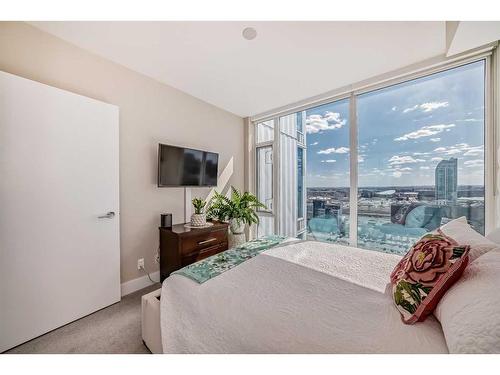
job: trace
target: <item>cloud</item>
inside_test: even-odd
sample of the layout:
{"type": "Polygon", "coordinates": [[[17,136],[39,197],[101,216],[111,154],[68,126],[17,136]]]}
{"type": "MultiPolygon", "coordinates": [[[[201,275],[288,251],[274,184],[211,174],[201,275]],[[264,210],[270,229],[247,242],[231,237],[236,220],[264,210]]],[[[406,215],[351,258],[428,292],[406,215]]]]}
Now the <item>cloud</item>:
{"type": "Polygon", "coordinates": [[[441,152],[446,154],[447,155],[452,156],[450,155],[460,154],[462,151],[457,148],[452,147],[448,148],[448,149],[444,147],[441,147],[434,150],[437,152],[441,152]]]}
{"type": "Polygon", "coordinates": [[[460,154],[467,157],[472,156],[479,156],[484,154],[484,145],[475,146],[471,146],[466,143],[459,143],[452,146],[444,147],[439,147],[433,150],[434,152],[441,153],[450,156],[460,154]]]}
{"type": "Polygon", "coordinates": [[[456,121],[459,122],[482,122],[485,120],[481,118],[481,119],[472,118],[468,118],[466,119],[461,119],[456,121]]]}
{"type": "Polygon", "coordinates": [[[420,169],[423,170],[428,170],[431,168],[427,166],[420,166],[420,169]]]}
{"type": "Polygon", "coordinates": [[[334,153],[339,154],[344,154],[349,152],[349,148],[347,147],[340,147],[338,148],[330,148],[323,150],[318,151],[317,153],[320,154],[330,154],[334,153]]]}
{"type": "Polygon", "coordinates": [[[365,161],[364,157],[365,159],[365,155],[360,155],[362,154],[358,155],[358,163],[362,163],[365,161]]]}
{"type": "Polygon", "coordinates": [[[403,113],[406,113],[414,111],[418,109],[419,109],[423,112],[430,112],[439,108],[449,107],[447,106],[450,104],[447,101],[443,102],[428,102],[420,104],[415,105],[412,107],[407,108],[403,110],[403,113]]]}
{"type": "Polygon", "coordinates": [[[430,161],[436,161],[438,162],[444,159],[440,157],[434,157],[430,159],[432,160],[430,161]]]}
{"type": "Polygon", "coordinates": [[[392,175],[394,176],[392,177],[399,178],[401,177],[403,173],[399,171],[394,171],[392,175]]]}
{"type": "Polygon", "coordinates": [[[437,142],[441,141],[441,138],[437,137],[438,138],[431,138],[430,141],[433,142],[437,142]]]}
{"type": "Polygon", "coordinates": [[[306,132],[309,134],[313,134],[328,130],[339,129],[343,127],[346,123],[346,120],[341,118],[340,113],[327,111],[324,115],[320,115],[316,114],[308,116],[306,120],[306,132]]]}
{"type": "Polygon", "coordinates": [[[415,106],[407,108],[403,110],[403,113],[407,113],[415,110],[419,108],[419,105],[415,105],[415,106]]]}
{"type": "Polygon", "coordinates": [[[447,102],[428,102],[420,105],[420,108],[423,109],[423,112],[430,112],[434,110],[439,108],[443,108],[448,107],[449,103],[447,102]]]}
{"type": "Polygon", "coordinates": [[[332,122],[341,123],[345,124],[346,120],[342,120],[340,113],[328,111],[329,112],[326,112],[324,117],[325,117],[328,122],[332,122]]]}
{"type": "Polygon", "coordinates": [[[451,128],[455,127],[455,124],[440,124],[436,125],[431,125],[425,126],[418,130],[405,134],[403,136],[393,139],[396,141],[406,141],[410,139],[417,139],[423,137],[433,136],[451,128]]]}
{"type": "Polygon", "coordinates": [[[328,159],[326,160],[321,160],[322,163],[334,163],[337,161],[333,159],[328,159]]]}
{"type": "Polygon", "coordinates": [[[412,163],[425,162],[425,160],[421,159],[416,159],[411,156],[403,156],[393,155],[389,160],[389,164],[392,165],[397,165],[408,164],[412,163]]]}
{"type": "Polygon", "coordinates": [[[310,144],[310,146],[314,146],[319,144],[319,142],[314,142],[310,144]]]}
{"type": "Polygon", "coordinates": [[[413,155],[415,156],[419,156],[430,155],[430,152],[414,152],[413,155]]]}
{"type": "Polygon", "coordinates": [[[472,160],[466,161],[464,163],[465,167],[471,168],[474,167],[480,167],[484,166],[484,160],[482,159],[476,159],[472,160]]]}
{"type": "Polygon", "coordinates": [[[397,109],[396,105],[395,107],[394,105],[392,108],[392,111],[396,111],[397,109]]]}
{"type": "Polygon", "coordinates": [[[467,150],[463,155],[467,157],[472,156],[479,156],[484,154],[484,146],[478,146],[476,147],[472,147],[467,150]]]}

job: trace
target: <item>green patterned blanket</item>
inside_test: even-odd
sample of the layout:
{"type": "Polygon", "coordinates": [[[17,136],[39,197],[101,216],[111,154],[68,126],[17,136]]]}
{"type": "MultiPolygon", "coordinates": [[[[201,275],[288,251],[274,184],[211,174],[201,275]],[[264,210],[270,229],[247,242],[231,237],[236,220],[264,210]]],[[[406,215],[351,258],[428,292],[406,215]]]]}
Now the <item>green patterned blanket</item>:
{"type": "Polygon", "coordinates": [[[262,237],[245,243],[187,266],[172,273],[185,276],[195,281],[200,284],[223,273],[267,250],[283,242],[286,237],[272,235],[262,237]]]}

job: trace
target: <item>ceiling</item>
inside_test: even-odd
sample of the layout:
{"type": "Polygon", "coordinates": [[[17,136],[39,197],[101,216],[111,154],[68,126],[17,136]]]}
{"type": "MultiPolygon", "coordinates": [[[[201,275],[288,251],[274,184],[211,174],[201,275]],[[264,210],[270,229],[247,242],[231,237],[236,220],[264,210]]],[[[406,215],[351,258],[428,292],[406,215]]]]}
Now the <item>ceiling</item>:
{"type": "Polygon", "coordinates": [[[439,55],[446,53],[445,22],[330,22],[29,22],[34,26],[99,55],[242,117],[251,116],[304,99],[439,55]],[[258,35],[254,40],[243,40],[242,30],[248,26],[256,28],[258,35]]]}
{"type": "Polygon", "coordinates": [[[496,41],[500,39],[500,21],[462,21],[458,22],[454,21],[456,25],[452,25],[453,29],[453,35],[449,35],[449,46],[447,50],[447,56],[449,56],[463,52],[479,46],[487,44],[496,41]]]}

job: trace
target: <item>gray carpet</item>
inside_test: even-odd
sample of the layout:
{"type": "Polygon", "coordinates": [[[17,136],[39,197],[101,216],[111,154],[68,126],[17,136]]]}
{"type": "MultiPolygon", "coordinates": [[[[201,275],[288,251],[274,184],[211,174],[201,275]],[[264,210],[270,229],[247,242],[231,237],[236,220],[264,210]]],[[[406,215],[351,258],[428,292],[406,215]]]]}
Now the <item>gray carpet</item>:
{"type": "Polygon", "coordinates": [[[143,343],[141,335],[141,296],[159,288],[161,284],[156,284],[126,296],[120,302],[55,330],[12,349],[6,353],[27,354],[43,353],[48,354],[80,353],[95,354],[99,353],[118,354],[143,354],[150,353],[143,343]]]}

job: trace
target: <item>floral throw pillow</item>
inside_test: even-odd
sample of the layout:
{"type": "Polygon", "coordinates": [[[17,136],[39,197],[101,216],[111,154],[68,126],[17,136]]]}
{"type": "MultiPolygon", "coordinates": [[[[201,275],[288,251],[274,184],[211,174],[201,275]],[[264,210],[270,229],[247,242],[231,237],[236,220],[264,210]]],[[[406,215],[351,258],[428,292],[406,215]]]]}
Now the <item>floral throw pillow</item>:
{"type": "Polygon", "coordinates": [[[411,324],[424,320],[434,309],[442,296],[460,277],[468,263],[469,245],[460,245],[454,240],[438,230],[438,232],[426,234],[416,243],[412,247],[395,268],[391,274],[391,280],[394,302],[401,315],[404,323],[411,324]]]}

